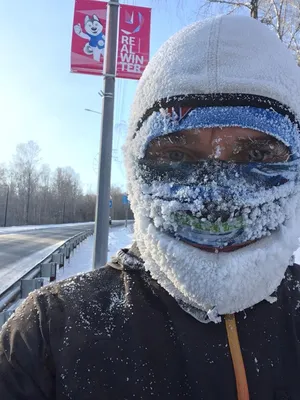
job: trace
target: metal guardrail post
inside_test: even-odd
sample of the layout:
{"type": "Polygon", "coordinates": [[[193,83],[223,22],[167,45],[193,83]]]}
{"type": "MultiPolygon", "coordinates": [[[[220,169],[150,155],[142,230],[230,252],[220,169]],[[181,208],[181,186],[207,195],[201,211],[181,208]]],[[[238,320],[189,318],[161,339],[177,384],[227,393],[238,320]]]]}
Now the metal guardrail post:
{"type": "Polygon", "coordinates": [[[27,297],[29,293],[36,289],[38,289],[42,287],[44,282],[43,283],[43,279],[39,278],[35,278],[37,279],[25,279],[21,280],[21,298],[23,298],[23,299],[27,297]]]}
{"type": "Polygon", "coordinates": [[[9,311],[5,310],[0,313],[0,327],[8,320],[11,315],[12,315],[13,311],[9,311]]]}
{"type": "Polygon", "coordinates": [[[2,311],[1,313],[0,311],[0,327],[5,323],[7,319],[6,316],[6,311],[2,311]]]}
{"type": "Polygon", "coordinates": [[[70,258],[71,249],[70,245],[66,245],[66,247],[64,248],[64,252],[67,260],[68,259],[70,258]]]}
{"type": "Polygon", "coordinates": [[[50,278],[50,282],[53,282],[56,278],[56,264],[53,262],[49,263],[45,263],[41,264],[41,277],[48,277],[50,278]]]}
{"type": "Polygon", "coordinates": [[[3,311],[8,305],[9,304],[17,298],[20,292],[20,283],[19,285],[6,293],[0,300],[0,310],[3,311]]]}
{"type": "Polygon", "coordinates": [[[20,305],[31,291],[41,288],[44,284],[43,277],[49,277],[51,282],[56,279],[56,270],[57,272],[56,263],[60,266],[64,266],[64,259],[70,259],[71,251],[84,240],[94,233],[93,229],[91,229],[74,236],[64,243],[60,248],[55,250],[55,253],[49,254],[44,260],[37,264],[26,274],[22,278],[17,280],[11,287],[4,292],[0,294],[0,328],[14,312],[16,308],[20,305]]]}
{"type": "Polygon", "coordinates": [[[0,327],[6,322],[24,300],[25,299],[20,299],[18,300],[8,308],[0,313],[0,327]]]}
{"type": "Polygon", "coordinates": [[[64,265],[64,254],[62,253],[56,253],[58,254],[53,254],[52,258],[52,262],[58,264],[59,268],[63,267],[64,265]]]}

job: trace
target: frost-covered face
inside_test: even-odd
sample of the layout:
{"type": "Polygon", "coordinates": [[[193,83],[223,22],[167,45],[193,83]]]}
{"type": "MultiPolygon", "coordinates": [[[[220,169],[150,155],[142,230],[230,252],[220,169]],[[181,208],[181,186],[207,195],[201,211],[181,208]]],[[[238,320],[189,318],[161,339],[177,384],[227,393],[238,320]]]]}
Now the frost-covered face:
{"type": "Polygon", "coordinates": [[[280,283],[292,255],[297,247],[300,233],[300,154],[299,126],[284,113],[280,114],[268,108],[244,107],[197,107],[188,113],[177,112],[162,108],[146,116],[128,139],[126,149],[126,164],[129,176],[128,189],[132,208],[135,215],[135,238],[146,268],[154,279],[174,297],[209,314],[211,310],[219,314],[237,312],[261,301],[271,294],[280,283]]]}
{"type": "MultiPolygon", "coordinates": [[[[210,128],[187,130],[156,138],[149,143],[144,159],[156,164],[157,168],[167,163],[175,165],[179,168],[181,163],[194,163],[202,160],[212,160],[212,159],[235,163],[273,163],[284,162],[288,160],[290,156],[289,150],[285,144],[275,138],[264,133],[251,129],[236,127],[229,127],[227,128],[210,128]]],[[[251,240],[241,244],[233,244],[219,249],[219,251],[232,251],[254,242],[251,240]]],[[[215,248],[191,242],[190,244],[207,251],[215,251],[215,248]]]]}
{"type": "Polygon", "coordinates": [[[293,162],[293,155],[287,145],[275,137],[253,129],[238,127],[217,127],[185,130],[153,138],[144,149],[144,156],[140,158],[136,165],[136,177],[141,189],[144,200],[143,214],[160,230],[186,243],[207,251],[232,251],[249,244],[271,234],[287,219],[286,208],[295,184],[299,179],[299,161],[293,162]]]}

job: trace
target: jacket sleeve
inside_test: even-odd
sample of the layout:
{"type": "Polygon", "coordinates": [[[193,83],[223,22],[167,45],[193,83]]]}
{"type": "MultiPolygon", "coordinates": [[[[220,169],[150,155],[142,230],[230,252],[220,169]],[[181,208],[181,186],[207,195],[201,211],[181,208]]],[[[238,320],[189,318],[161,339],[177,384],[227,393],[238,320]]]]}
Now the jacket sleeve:
{"type": "Polygon", "coordinates": [[[0,394],[1,400],[55,400],[54,384],[55,374],[53,365],[50,354],[50,350],[47,344],[47,330],[42,327],[47,326],[46,318],[46,314],[43,310],[42,303],[37,294],[37,292],[33,292],[16,311],[6,324],[3,327],[0,333],[0,394]]]}

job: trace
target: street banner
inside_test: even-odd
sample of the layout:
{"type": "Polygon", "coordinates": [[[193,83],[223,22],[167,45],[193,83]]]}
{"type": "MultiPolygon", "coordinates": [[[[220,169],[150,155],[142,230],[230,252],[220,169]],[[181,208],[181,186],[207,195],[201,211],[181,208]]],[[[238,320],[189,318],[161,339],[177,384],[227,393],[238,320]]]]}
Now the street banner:
{"type": "Polygon", "coordinates": [[[88,0],[75,0],[75,5],[72,40],[71,55],[71,72],[96,75],[102,75],[103,71],[105,43],[105,36],[107,9],[107,2],[88,0]]]}
{"type": "MultiPolygon", "coordinates": [[[[78,73],[96,75],[103,75],[104,56],[106,39],[105,35],[107,12],[107,2],[92,0],[75,0],[75,5],[72,40],[71,55],[71,72],[78,73]]],[[[119,11],[118,43],[116,76],[119,78],[133,79],[138,80],[149,61],[150,54],[150,38],[151,10],[150,8],[120,4],[119,11]]]]}
{"type": "Polygon", "coordinates": [[[119,34],[117,58],[117,67],[116,76],[120,78],[136,79],[137,81],[141,76],[149,61],[150,54],[150,36],[151,14],[151,9],[143,7],[121,4],[119,14],[119,34]]]}

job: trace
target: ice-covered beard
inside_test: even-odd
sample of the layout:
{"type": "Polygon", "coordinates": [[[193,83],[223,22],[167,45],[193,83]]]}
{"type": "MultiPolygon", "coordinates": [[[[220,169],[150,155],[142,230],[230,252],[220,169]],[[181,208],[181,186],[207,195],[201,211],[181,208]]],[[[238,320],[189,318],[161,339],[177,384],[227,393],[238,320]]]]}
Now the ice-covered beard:
{"type": "MultiPolygon", "coordinates": [[[[129,190],[131,194],[131,202],[135,215],[135,237],[146,268],[154,279],[170,294],[177,299],[206,312],[216,322],[220,320],[214,316],[237,312],[254,305],[270,296],[280,284],[293,253],[299,247],[298,238],[300,234],[300,205],[298,184],[289,182],[285,189],[290,188],[285,193],[285,198],[283,188],[279,188],[282,192],[280,196],[278,191],[276,198],[281,200],[273,211],[274,222],[273,231],[270,236],[262,237],[260,227],[257,233],[259,241],[230,253],[224,253],[212,254],[193,247],[169,235],[162,229],[164,222],[168,224],[168,206],[174,210],[174,204],[164,201],[163,210],[159,204],[161,198],[157,200],[145,193],[145,185],[137,180],[131,182],[129,190]]],[[[163,196],[163,188],[157,185],[157,194],[163,196]]],[[[263,226],[257,218],[254,228],[263,226]]],[[[266,219],[264,215],[260,215],[267,223],[270,216],[266,219]]]]}

